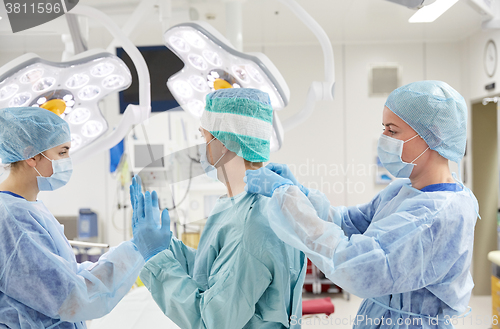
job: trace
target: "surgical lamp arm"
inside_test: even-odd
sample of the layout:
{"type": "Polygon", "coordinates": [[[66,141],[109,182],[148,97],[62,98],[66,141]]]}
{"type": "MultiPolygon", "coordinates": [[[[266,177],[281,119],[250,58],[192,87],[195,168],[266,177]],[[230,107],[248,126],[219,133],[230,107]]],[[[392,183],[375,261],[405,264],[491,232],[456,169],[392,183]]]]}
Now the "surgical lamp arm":
{"type": "Polygon", "coordinates": [[[325,81],[321,82],[313,81],[309,89],[309,90],[304,108],[297,114],[283,122],[283,127],[285,130],[289,130],[297,126],[306,120],[312,113],[316,102],[322,100],[333,100],[335,79],[334,56],[332,46],[327,34],[319,24],[294,0],[278,0],[287,6],[295,15],[299,17],[304,24],[311,30],[318,39],[322,48],[324,56],[325,81]]]}
{"type": "Polygon", "coordinates": [[[151,111],[151,94],[150,77],[147,65],[143,57],[137,48],[127,37],[122,31],[108,16],[96,9],[86,6],[80,4],[72,9],[71,13],[92,18],[100,22],[105,26],[115,39],[119,41],[127,54],[128,54],[135,66],[138,74],[139,86],[139,105],[129,105],[126,110],[120,123],[117,129],[106,137],[98,139],[92,144],[83,149],[72,156],[74,162],[77,163],[96,153],[109,150],[125,137],[132,125],[140,123],[149,118],[151,111]]]}
{"type": "MultiPolygon", "coordinates": [[[[142,0],[137,6],[133,13],[131,15],[121,29],[121,30],[128,39],[136,27],[140,25],[143,21],[143,17],[153,11],[155,5],[158,4],[158,0],[142,0]]],[[[120,40],[115,38],[112,41],[106,49],[108,52],[112,52],[120,40]]]]}

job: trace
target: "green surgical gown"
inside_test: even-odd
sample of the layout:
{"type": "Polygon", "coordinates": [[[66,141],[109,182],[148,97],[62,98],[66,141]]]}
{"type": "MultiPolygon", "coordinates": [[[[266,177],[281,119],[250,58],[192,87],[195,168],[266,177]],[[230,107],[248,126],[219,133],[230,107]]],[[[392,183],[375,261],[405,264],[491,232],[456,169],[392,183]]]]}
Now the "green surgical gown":
{"type": "Polygon", "coordinates": [[[304,254],[282,242],[271,229],[264,211],[270,200],[257,194],[248,194],[244,192],[233,198],[223,197],[219,199],[207,221],[197,250],[191,249],[178,240],[174,238],[169,249],[160,253],[147,262],[141,273],[142,280],[163,312],[181,328],[212,328],[216,329],[261,328],[300,328],[291,324],[298,323],[297,319],[302,316],[301,294],[306,270],[306,259],[304,254]]]}

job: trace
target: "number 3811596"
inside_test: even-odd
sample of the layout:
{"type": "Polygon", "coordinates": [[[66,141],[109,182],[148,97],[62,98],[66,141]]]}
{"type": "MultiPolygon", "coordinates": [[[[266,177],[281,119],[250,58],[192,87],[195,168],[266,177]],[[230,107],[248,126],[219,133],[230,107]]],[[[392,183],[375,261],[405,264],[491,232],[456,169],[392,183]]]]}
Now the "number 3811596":
{"type": "Polygon", "coordinates": [[[35,3],[30,4],[22,3],[4,3],[8,14],[14,13],[15,14],[49,14],[53,13],[57,14],[62,12],[61,3],[41,3],[33,4],[35,3]]]}

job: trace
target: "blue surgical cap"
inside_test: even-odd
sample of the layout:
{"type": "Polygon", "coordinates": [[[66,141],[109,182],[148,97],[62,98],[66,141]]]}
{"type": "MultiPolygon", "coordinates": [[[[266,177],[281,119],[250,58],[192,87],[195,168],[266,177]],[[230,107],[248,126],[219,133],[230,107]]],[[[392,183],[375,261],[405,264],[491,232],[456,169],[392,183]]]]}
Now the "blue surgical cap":
{"type": "Polygon", "coordinates": [[[10,108],[0,109],[0,155],[1,163],[8,164],[29,159],[40,153],[60,145],[71,141],[69,125],[61,118],[57,115],[45,109],[36,107],[19,107],[17,108],[10,108]]]}
{"type": "Polygon", "coordinates": [[[467,106],[463,97],[454,89],[445,82],[437,81],[418,81],[399,88],[393,91],[389,96],[385,105],[387,107],[416,131],[425,141],[431,149],[436,151],[442,156],[447,159],[458,163],[464,156],[466,144],[467,110],[467,106]]]}
{"type": "Polygon", "coordinates": [[[253,162],[265,162],[269,160],[270,154],[270,141],[273,130],[272,119],[273,121],[273,110],[271,105],[270,98],[268,94],[257,89],[245,88],[230,88],[226,89],[221,89],[207,95],[206,100],[206,107],[201,119],[201,126],[208,131],[216,138],[222,142],[229,150],[248,161],[253,162]]]}

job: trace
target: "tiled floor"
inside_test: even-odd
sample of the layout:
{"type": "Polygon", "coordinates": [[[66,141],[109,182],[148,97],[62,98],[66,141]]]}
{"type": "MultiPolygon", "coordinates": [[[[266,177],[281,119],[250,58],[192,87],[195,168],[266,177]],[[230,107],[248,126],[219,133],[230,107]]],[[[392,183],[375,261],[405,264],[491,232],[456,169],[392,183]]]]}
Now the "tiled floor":
{"type": "MultiPolygon", "coordinates": [[[[304,299],[323,297],[330,296],[335,307],[335,312],[329,317],[324,316],[307,317],[302,319],[302,329],[351,329],[353,320],[361,303],[362,299],[355,296],[351,295],[350,301],[346,301],[340,294],[326,295],[317,295],[305,294],[304,299]]],[[[469,304],[472,309],[471,313],[465,319],[458,319],[452,322],[456,329],[486,329],[491,328],[491,296],[472,296],[469,304]]]]}

